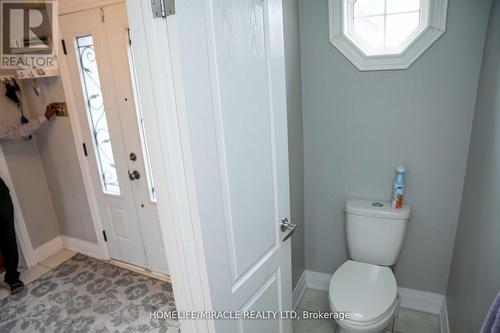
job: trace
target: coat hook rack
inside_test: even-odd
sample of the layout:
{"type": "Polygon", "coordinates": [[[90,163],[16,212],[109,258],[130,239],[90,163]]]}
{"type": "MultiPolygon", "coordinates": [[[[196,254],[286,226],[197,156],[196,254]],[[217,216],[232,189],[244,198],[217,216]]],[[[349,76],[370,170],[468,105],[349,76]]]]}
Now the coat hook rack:
{"type": "Polygon", "coordinates": [[[35,79],[39,78],[50,77],[59,76],[59,72],[58,69],[54,68],[47,68],[33,67],[35,68],[21,69],[17,70],[16,75],[17,73],[17,78],[21,80],[26,79],[35,79]]]}

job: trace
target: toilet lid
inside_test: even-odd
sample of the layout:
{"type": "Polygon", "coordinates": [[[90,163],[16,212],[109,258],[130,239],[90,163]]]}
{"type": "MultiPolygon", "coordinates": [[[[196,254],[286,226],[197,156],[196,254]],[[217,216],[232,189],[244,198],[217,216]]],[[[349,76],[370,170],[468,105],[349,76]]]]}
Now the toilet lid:
{"type": "Polygon", "coordinates": [[[365,322],[376,319],[381,316],[390,309],[396,299],[397,293],[397,286],[395,278],[391,270],[386,267],[352,261],[347,261],[337,270],[330,281],[329,292],[330,301],[335,311],[343,311],[350,312],[351,316],[350,320],[365,322]]]}

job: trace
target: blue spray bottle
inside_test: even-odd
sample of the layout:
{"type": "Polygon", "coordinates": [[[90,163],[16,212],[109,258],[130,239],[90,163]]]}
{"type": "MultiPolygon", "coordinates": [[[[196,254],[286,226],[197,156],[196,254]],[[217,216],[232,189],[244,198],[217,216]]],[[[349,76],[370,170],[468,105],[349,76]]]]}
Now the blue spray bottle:
{"type": "Polygon", "coordinates": [[[406,170],[404,166],[397,166],[393,184],[392,200],[391,198],[392,207],[398,209],[403,207],[404,195],[404,191],[406,186],[405,181],[405,172],[406,170]]]}

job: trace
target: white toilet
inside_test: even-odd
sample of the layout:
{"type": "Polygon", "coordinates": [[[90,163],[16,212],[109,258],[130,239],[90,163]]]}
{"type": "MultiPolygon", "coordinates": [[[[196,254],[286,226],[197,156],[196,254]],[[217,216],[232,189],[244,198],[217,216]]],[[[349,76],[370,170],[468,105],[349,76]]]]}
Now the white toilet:
{"type": "Polygon", "coordinates": [[[375,333],[382,332],[391,321],[399,306],[396,281],[390,266],[394,265],[401,251],[410,214],[410,207],[405,205],[402,209],[393,209],[389,203],[354,199],[350,199],[345,203],[347,244],[351,260],[346,261],[332,276],[329,286],[329,298],[331,310],[337,312],[350,312],[351,318],[337,321],[342,333],[375,333]]]}

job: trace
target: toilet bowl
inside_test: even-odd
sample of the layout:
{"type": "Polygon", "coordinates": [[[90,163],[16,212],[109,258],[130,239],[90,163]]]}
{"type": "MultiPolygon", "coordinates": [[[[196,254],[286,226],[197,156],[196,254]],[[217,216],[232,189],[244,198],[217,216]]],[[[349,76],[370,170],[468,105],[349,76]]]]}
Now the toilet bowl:
{"type": "Polygon", "coordinates": [[[329,288],[329,298],[330,308],[332,312],[347,312],[351,315],[348,319],[336,320],[343,332],[356,333],[375,333],[382,332],[390,323],[399,306],[399,301],[397,295],[397,287],[395,278],[391,270],[387,267],[385,267],[349,260],[342,265],[335,273],[330,281],[329,288]]]}
{"type": "Polygon", "coordinates": [[[331,311],[349,313],[351,317],[341,316],[336,320],[343,333],[380,333],[388,326],[399,307],[396,280],[390,266],[394,265],[401,251],[411,211],[410,207],[406,205],[399,209],[392,208],[390,203],[356,199],[351,199],[346,202],[345,208],[346,218],[346,237],[349,254],[351,259],[339,267],[332,277],[329,286],[329,298],[331,311]]]}

